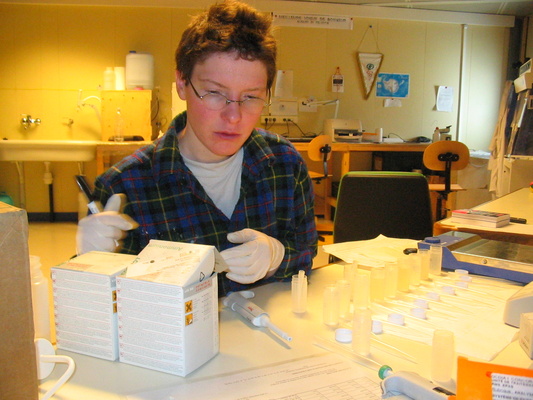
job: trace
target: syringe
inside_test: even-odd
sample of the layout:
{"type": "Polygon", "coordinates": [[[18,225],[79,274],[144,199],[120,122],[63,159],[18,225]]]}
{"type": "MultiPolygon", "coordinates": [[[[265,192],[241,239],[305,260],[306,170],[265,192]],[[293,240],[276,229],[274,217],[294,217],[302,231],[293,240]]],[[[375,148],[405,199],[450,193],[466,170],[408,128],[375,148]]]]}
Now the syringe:
{"type": "Polygon", "coordinates": [[[239,314],[251,322],[254,326],[261,327],[266,327],[268,328],[282,338],[288,341],[292,341],[292,337],[283,331],[271,322],[268,314],[262,309],[247,299],[254,297],[254,293],[249,291],[243,293],[241,292],[232,292],[223,300],[223,304],[239,314]]]}

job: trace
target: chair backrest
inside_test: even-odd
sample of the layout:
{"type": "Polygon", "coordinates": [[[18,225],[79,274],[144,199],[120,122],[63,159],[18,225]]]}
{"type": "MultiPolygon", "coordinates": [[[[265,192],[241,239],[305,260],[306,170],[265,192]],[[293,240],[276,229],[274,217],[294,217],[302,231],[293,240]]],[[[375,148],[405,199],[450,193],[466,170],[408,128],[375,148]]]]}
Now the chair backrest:
{"type": "Polygon", "coordinates": [[[350,172],[341,177],[334,220],[333,239],[335,243],[348,241],[372,239],[382,234],[388,237],[399,238],[407,238],[419,240],[432,235],[433,227],[431,206],[428,182],[422,174],[406,172],[366,171],[364,172],[350,172]]]}

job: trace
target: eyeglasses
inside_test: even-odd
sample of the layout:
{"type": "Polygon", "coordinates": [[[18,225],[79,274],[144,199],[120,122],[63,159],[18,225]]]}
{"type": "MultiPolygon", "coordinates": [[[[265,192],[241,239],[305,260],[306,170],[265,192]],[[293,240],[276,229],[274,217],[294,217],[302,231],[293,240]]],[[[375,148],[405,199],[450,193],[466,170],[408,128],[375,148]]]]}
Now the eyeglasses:
{"type": "Polygon", "coordinates": [[[217,91],[208,91],[205,95],[200,95],[192,83],[192,82],[189,78],[189,82],[195,94],[204,104],[209,110],[216,111],[222,110],[223,108],[231,103],[236,103],[241,107],[242,111],[252,114],[261,112],[263,108],[269,106],[270,102],[258,97],[249,96],[242,100],[230,100],[224,95],[217,91]]]}

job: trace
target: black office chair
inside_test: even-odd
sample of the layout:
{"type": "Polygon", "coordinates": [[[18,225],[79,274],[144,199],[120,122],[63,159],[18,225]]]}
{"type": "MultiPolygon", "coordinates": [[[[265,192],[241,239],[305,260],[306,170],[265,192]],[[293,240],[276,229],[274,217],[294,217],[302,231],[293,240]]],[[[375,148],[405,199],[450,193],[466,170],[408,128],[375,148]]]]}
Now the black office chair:
{"type": "Polygon", "coordinates": [[[333,237],[334,243],[372,239],[381,234],[393,238],[406,238],[419,240],[432,235],[433,228],[432,215],[428,182],[422,174],[406,172],[366,171],[364,172],[349,172],[342,177],[340,183],[334,220],[333,237]]]}

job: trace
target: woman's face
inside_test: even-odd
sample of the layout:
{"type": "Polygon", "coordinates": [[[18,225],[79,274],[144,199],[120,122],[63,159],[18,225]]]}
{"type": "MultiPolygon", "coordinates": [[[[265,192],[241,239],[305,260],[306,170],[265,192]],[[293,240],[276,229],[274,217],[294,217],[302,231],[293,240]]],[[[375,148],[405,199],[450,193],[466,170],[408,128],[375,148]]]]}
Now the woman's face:
{"type": "Polygon", "coordinates": [[[239,150],[251,134],[259,119],[262,110],[256,108],[250,111],[248,105],[232,102],[228,104],[223,103],[222,108],[218,110],[210,109],[206,96],[203,100],[198,97],[210,93],[210,96],[221,94],[229,100],[239,100],[260,98],[267,102],[267,71],[265,65],[260,61],[253,61],[243,60],[234,53],[214,53],[203,62],[195,65],[190,82],[185,81],[178,71],[176,75],[177,90],[181,99],[187,101],[187,124],[179,139],[180,151],[188,158],[202,162],[218,162],[231,156],[239,150]]]}

